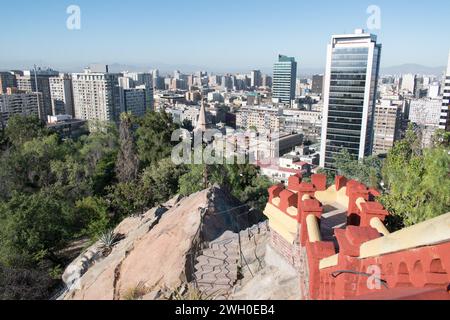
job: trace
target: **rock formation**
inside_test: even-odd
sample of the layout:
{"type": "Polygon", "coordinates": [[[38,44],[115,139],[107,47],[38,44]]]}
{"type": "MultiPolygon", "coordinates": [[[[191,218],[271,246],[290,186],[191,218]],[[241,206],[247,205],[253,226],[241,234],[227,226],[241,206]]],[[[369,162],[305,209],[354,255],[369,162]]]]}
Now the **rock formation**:
{"type": "MultiPolygon", "coordinates": [[[[203,298],[231,299],[233,294],[240,291],[242,296],[252,294],[251,289],[245,289],[245,285],[266,267],[264,260],[265,249],[269,233],[267,224],[259,222],[261,215],[251,210],[219,187],[215,186],[185,198],[176,197],[159,207],[150,210],[145,215],[126,218],[115,228],[114,233],[120,237],[106,255],[102,249],[100,242],[95,243],[69,265],[64,272],[63,279],[68,289],[59,299],[119,300],[124,299],[155,299],[168,298],[168,294],[181,291],[188,284],[193,284],[201,292],[203,298]]],[[[260,290],[260,285],[254,288],[260,290]]]]}

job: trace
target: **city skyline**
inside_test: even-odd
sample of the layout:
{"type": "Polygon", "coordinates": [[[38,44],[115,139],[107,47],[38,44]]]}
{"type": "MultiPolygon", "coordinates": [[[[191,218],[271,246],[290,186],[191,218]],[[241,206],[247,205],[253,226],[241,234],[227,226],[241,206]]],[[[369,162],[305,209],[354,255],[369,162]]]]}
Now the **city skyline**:
{"type": "MultiPolygon", "coordinates": [[[[248,1],[237,4],[226,4],[214,1],[177,2],[176,10],[168,10],[172,5],[153,2],[134,1],[132,5],[113,0],[108,7],[85,1],[76,1],[81,11],[81,30],[70,30],[66,28],[67,7],[73,3],[69,1],[38,3],[23,0],[5,6],[0,27],[5,28],[14,24],[16,33],[5,33],[4,42],[9,44],[0,54],[0,69],[19,68],[29,68],[34,64],[53,67],[65,71],[76,71],[93,62],[134,66],[139,69],[150,67],[165,69],[205,69],[217,72],[234,72],[254,69],[271,70],[274,58],[279,54],[291,55],[299,62],[299,75],[310,69],[324,70],[326,60],[325,49],[330,35],[350,33],[357,28],[367,29],[368,7],[373,4],[369,1],[354,1],[342,8],[334,3],[325,1],[326,5],[319,8],[317,4],[295,1],[286,1],[281,4],[263,1],[248,1]],[[21,10],[21,24],[17,23],[16,13],[19,5],[21,10]]],[[[441,10],[427,4],[408,5],[407,1],[379,1],[375,4],[380,8],[381,28],[367,31],[376,34],[384,46],[381,68],[411,63],[440,68],[446,65],[449,48],[441,39],[445,37],[446,30],[443,26],[449,4],[440,0],[441,10]]]]}

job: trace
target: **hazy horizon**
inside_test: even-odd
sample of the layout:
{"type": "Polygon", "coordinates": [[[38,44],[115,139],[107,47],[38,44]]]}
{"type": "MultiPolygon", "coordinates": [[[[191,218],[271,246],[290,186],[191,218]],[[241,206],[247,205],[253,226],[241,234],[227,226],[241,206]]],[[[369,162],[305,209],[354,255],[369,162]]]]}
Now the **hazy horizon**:
{"type": "Polygon", "coordinates": [[[333,34],[352,33],[357,27],[378,35],[378,40],[383,46],[381,69],[408,64],[416,64],[433,68],[446,66],[450,43],[445,43],[447,32],[445,24],[450,3],[440,0],[424,3],[411,3],[405,0],[393,1],[350,0],[343,4],[332,1],[278,1],[252,0],[230,3],[216,0],[174,1],[167,3],[137,0],[127,1],[111,0],[106,7],[103,3],[84,0],[38,1],[18,0],[2,7],[1,29],[10,30],[3,35],[4,50],[0,51],[0,69],[31,68],[34,64],[51,67],[64,71],[78,71],[90,63],[118,64],[143,68],[158,68],[168,72],[175,67],[181,69],[202,69],[214,72],[247,72],[253,69],[270,70],[279,53],[294,56],[298,62],[300,72],[311,69],[324,70],[327,44],[333,34]],[[80,30],[69,30],[66,25],[69,15],[66,11],[72,3],[80,7],[80,30]],[[366,9],[374,3],[380,10],[380,29],[367,30],[367,20],[371,15],[366,9]]]}

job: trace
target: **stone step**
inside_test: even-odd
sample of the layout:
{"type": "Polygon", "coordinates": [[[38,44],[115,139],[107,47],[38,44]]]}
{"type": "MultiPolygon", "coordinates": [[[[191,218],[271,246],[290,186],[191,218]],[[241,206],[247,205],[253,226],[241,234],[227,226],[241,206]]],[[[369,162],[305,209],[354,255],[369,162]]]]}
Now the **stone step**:
{"type": "Polygon", "coordinates": [[[233,272],[237,273],[237,269],[238,269],[237,263],[235,264],[226,264],[213,266],[208,264],[200,265],[196,265],[195,267],[197,272],[209,273],[213,273],[216,274],[221,272],[221,270],[225,269],[229,271],[229,272],[233,272]]]}
{"type": "Polygon", "coordinates": [[[197,278],[197,284],[209,284],[215,287],[215,286],[222,285],[227,285],[232,286],[235,281],[235,279],[230,279],[224,276],[220,278],[216,278],[212,276],[210,277],[205,277],[197,278]]]}

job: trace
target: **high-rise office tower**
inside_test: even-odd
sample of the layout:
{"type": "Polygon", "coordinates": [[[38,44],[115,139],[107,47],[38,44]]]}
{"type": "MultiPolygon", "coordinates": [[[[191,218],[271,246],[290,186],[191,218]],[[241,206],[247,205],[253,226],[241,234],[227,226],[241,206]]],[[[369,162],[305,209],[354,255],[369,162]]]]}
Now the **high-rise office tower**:
{"type": "Polygon", "coordinates": [[[120,113],[124,111],[124,108],[121,97],[121,90],[118,79],[122,75],[118,74],[99,72],[94,72],[88,69],[83,73],[76,73],[72,74],[73,91],[75,115],[76,118],[86,120],[115,121],[119,121],[120,113]]]}
{"type": "Polygon", "coordinates": [[[52,101],[52,115],[60,115],[62,114],[74,116],[73,98],[72,85],[72,80],[69,74],[61,74],[57,77],[53,77],[49,78],[50,90],[51,97],[52,101]]]}
{"type": "Polygon", "coordinates": [[[445,86],[443,92],[443,102],[442,106],[441,113],[439,128],[448,131],[450,131],[450,81],[450,52],[449,54],[448,64],[447,68],[445,80],[445,86]]]}
{"type": "Polygon", "coordinates": [[[381,53],[381,44],[378,44],[376,35],[368,34],[359,29],[353,34],[332,36],[331,42],[328,46],[326,71],[324,83],[324,96],[323,119],[321,141],[321,157],[320,164],[322,168],[334,170],[334,155],[340,152],[344,148],[357,158],[364,158],[372,153],[373,137],[374,114],[381,53]]]}
{"type": "Polygon", "coordinates": [[[323,93],[323,86],[324,76],[322,75],[313,75],[312,80],[311,91],[313,94],[322,95],[323,93]]]}
{"type": "Polygon", "coordinates": [[[276,103],[289,104],[295,99],[296,80],[297,74],[297,63],[293,57],[289,57],[282,55],[278,55],[278,61],[274,65],[273,76],[272,93],[272,97],[276,103]]]}

